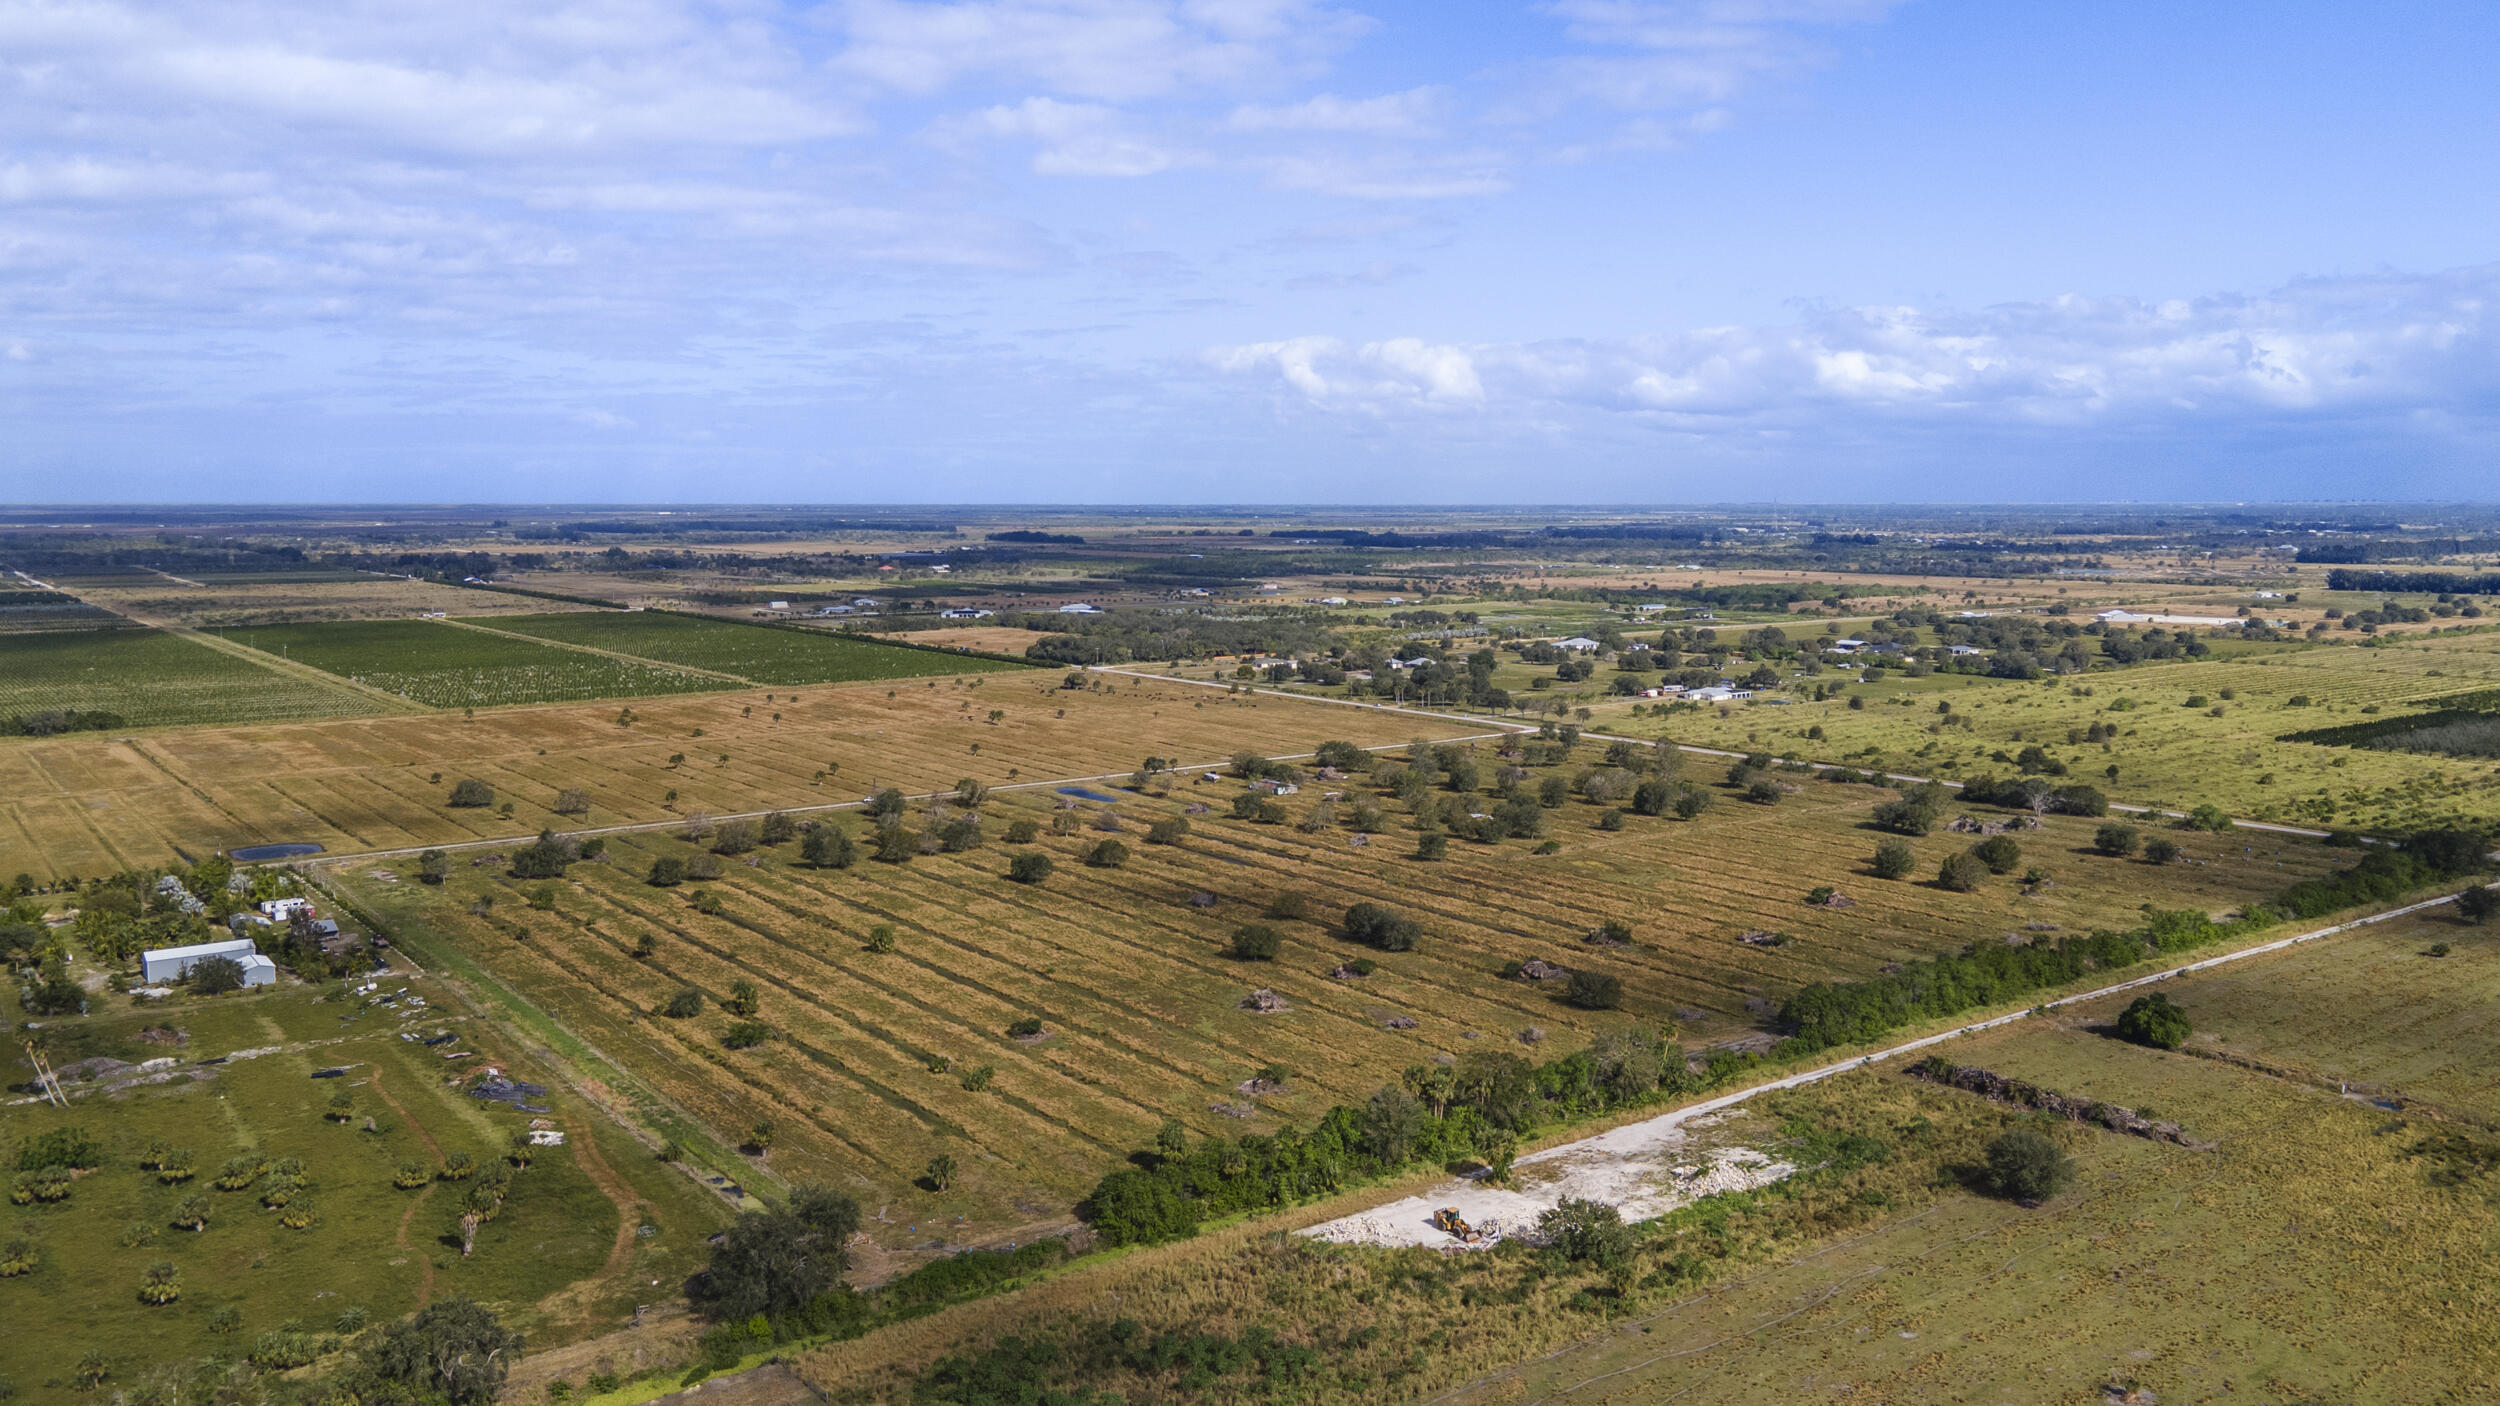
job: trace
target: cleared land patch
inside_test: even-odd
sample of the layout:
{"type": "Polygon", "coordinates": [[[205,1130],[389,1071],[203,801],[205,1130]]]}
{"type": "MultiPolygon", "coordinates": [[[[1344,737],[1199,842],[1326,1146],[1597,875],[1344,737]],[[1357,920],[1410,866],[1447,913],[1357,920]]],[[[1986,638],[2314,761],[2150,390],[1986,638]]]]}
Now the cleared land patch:
{"type": "Polygon", "coordinates": [[[0,718],[50,711],[110,712],[132,727],[252,722],[373,712],[373,705],[351,692],[292,677],[157,629],[108,630],[0,635],[0,718]]]}
{"type": "Polygon", "coordinates": [[[219,636],[254,649],[290,659],[433,708],[482,707],[645,696],[719,688],[719,682],[657,665],[533,645],[524,641],[422,621],[386,620],[240,627],[218,630],[219,636]]]}
{"type": "Polygon", "coordinates": [[[590,612],[555,615],[502,616],[480,621],[494,628],[740,676],[760,685],[790,685],[899,679],[1015,670],[1018,666],[981,658],[950,658],[943,654],[828,633],[747,625],[703,617],[644,611],[627,613],[590,612]]]}

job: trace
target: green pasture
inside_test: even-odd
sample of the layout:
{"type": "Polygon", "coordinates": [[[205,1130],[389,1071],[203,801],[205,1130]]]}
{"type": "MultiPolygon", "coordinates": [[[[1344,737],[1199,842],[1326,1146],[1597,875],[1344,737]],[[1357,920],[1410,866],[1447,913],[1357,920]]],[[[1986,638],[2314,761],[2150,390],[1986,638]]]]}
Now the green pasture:
{"type": "Polygon", "coordinates": [[[494,628],[674,664],[730,674],[757,684],[783,685],[865,681],[1010,670],[1024,666],[978,657],[951,658],[941,653],[820,632],[746,625],[710,618],[651,612],[589,612],[495,617],[478,622],[494,628]]]}
{"type": "Polygon", "coordinates": [[[547,646],[425,620],[378,620],[233,627],[213,631],[224,638],[433,707],[483,707],[693,692],[721,688],[721,682],[660,665],[547,646]]]}
{"type": "Polygon", "coordinates": [[[249,660],[154,628],[0,635],[0,717],[50,710],[107,711],[121,715],[130,726],[236,723],[361,714],[377,711],[371,701],[353,692],[259,666],[249,660]]]}
{"type": "MultiPolygon", "coordinates": [[[[279,992],[171,1002],[134,1011],[114,997],[90,1018],[44,1023],[51,1061],[69,1069],[95,1055],[136,1063],[171,1056],[180,1078],[113,1091],[76,1091],[69,1110],[16,1100],[0,1110],[0,1145],[13,1157],[24,1140],[57,1127],[83,1128],[101,1141],[105,1155],[61,1203],[0,1206],[0,1241],[32,1240],[41,1260],[33,1273],[0,1281],[0,1372],[26,1401],[73,1401],[71,1370],[90,1349],[104,1353],[116,1384],[135,1384],[154,1366],[205,1356],[245,1357],[275,1330],[342,1338],[341,1315],[360,1308],[376,1325],[413,1310],[425,1299],[464,1294],[491,1304],[541,1347],[619,1324],[656,1278],[672,1285],[693,1267],[721,1216],[705,1193],[666,1169],[590,1107],[560,1088],[549,1095],[550,1117],[568,1131],[570,1145],[540,1149],[464,1261],[456,1221],[466,1184],[441,1180],[407,1191],[393,1185],[400,1164],[466,1150],[484,1166],[499,1160],[531,1115],[464,1096],[460,1082],[488,1061],[540,1083],[549,1077],[502,1057],[503,1042],[472,1021],[430,1010],[413,1019],[293,985],[279,992]],[[259,1199],[270,1175],[239,1191],[212,1185],[228,1158],[300,1159],[318,1218],[308,1229],[287,1229],[259,1199]],[[634,1236],[619,1275],[604,1275],[624,1213],[585,1168],[584,1136],[655,1233],[634,1236]],[[170,1186],[139,1163],[156,1140],[190,1152],[195,1176],[170,1186]],[[136,1294],[144,1270],[159,1260],[175,1265],[182,1294],[171,1305],[148,1306],[136,1294]],[[171,1226],[173,1208],[195,1195],[212,1202],[204,1232],[171,1226]],[[398,1039],[400,1031],[456,1036],[438,1049],[398,1039]],[[329,1098],[344,1087],[354,1104],[345,1120],[330,1116],[329,1098]],[[182,1032],[178,1046],[139,1039],[150,1027],[182,1032]],[[339,1067],[344,1077],[314,1080],[313,1071],[339,1067]]],[[[12,1059],[14,1085],[31,1072],[12,1059]]]]}

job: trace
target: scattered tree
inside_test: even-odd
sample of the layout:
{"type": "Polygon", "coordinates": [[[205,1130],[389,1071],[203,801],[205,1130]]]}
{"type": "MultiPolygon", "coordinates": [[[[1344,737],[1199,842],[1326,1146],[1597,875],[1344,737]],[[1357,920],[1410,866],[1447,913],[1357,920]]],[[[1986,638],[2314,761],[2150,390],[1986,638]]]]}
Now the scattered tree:
{"type": "Polygon", "coordinates": [[[212,956],[193,963],[188,970],[187,977],[193,991],[198,994],[212,996],[239,990],[244,986],[244,973],[241,963],[232,957],[212,956]]]}
{"type": "Polygon", "coordinates": [[[661,1014],[666,1017],[676,1019],[690,1018],[699,1014],[703,1005],[703,997],[700,991],[689,987],[682,988],[671,995],[661,1008],[661,1014]]]}
{"type": "Polygon", "coordinates": [[[1586,969],[1573,970],[1566,983],[1564,997],[1568,1004],[1586,1010],[1610,1010],[1620,1007],[1622,996],[1622,984],[1619,978],[1609,973],[1586,969]]]}
{"type": "Polygon", "coordinates": [[[1242,960],[1273,961],[1281,949],[1281,936],[1276,929],[1262,925],[1248,925],[1235,930],[1228,949],[1229,955],[1242,960]]]}
{"type": "Polygon", "coordinates": [[[1130,853],[1127,846],[1116,840],[1104,840],[1092,847],[1085,856],[1085,863],[1090,867],[1115,869],[1125,867],[1130,853]]]}
{"type": "Polygon", "coordinates": [[[665,855],[654,859],[646,881],[649,885],[661,887],[672,887],[684,882],[687,876],[685,860],[677,856],[665,855]]]}
{"type": "Polygon", "coordinates": [[[2119,821],[2109,821],[2098,826],[2094,833],[2094,846],[2101,854],[2121,858],[2134,854],[2141,844],[2141,836],[2137,826],[2119,821]]]}
{"type": "Polygon", "coordinates": [[[1985,864],[1975,855],[1966,852],[1947,856],[1941,863],[1937,878],[1939,887],[1956,892],[1971,892],[1979,887],[1987,871],[1985,864]]]}
{"type": "Polygon", "coordinates": [[[418,874],[421,881],[430,885],[439,885],[448,878],[450,871],[449,857],[441,849],[428,849],[419,856],[418,874]]]}
{"type": "Polygon", "coordinates": [[[487,783],[476,779],[463,779],[455,784],[448,796],[448,805],[455,808],[479,808],[490,807],[495,804],[495,793],[487,783]]]}
{"type": "Polygon", "coordinates": [[[934,1191],[943,1192],[951,1189],[957,1174],[957,1161],[949,1154],[941,1154],[930,1159],[926,1167],[926,1178],[934,1191]]]}
{"type": "Polygon", "coordinates": [[[1629,1258],[1634,1238],[1614,1206],[1591,1200],[1567,1197],[1539,1215],[1538,1226],[1548,1239],[1549,1247],[1568,1262],[1589,1264],[1599,1269],[1609,1269],[1629,1258]]]}
{"type": "Polygon", "coordinates": [[[806,833],[801,844],[801,856],[811,867],[819,869],[847,869],[856,862],[857,846],[846,830],[829,821],[820,821],[806,833]]]}
{"type": "Polygon", "coordinates": [[[1997,1137],[1986,1147],[1984,1173],[1986,1184],[1999,1195],[2033,1205],[2051,1198],[2071,1182],[2076,1172],[2072,1161],[2047,1135],[2032,1127],[2017,1127],[1997,1137]]]}
{"type": "Polygon", "coordinates": [[[438,1302],[385,1329],[369,1358],[374,1376],[412,1391],[441,1398],[455,1406],[480,1406],[492,1400],[523,1345],[521,1335],[503,1326],[493,1311],[463,1296],[438,1302]]]}
{"type": "Polygon", "coordinates": [[[2121,1037],[2139,1044],[2173,1050],[2180,1048],[2193,1031],[2188,1015],[2163,993],[2154,993],[2136,999],[2117,1017],[2116,1030],[2121,1037]]]}
{"type": "Polygon", "coordinates": [[[2143,847],[2143,857],[2147,863],[2165,866],[2175,862],[2180,858],[2182,851],[2176,843],[2165,836],[2157,835],[2146,841],[2143,847]]]}
{"type": "Polygon", "coordinates": [[[1008,869],[1008,876],[1012,881],[1022,884],[1038,884],[1047,879],[1054,867],[1052,859],[1047,854],[1029,851],[1012,855],[1008,869]]]}
{"type": "Polygon", "coordinates": [[[1985,865],[1991,873],[2001,875],[2009,873],[2021,862],[2022,852],[2020,844],[2010,836],[1996,835],[1982,840],[1971,848],[1971,854],[1985,865]]]}
{"type": "Polygon", "coordinates": [[[1420,927],[1415,921],[1383,905],[1370,902],[1358,902],[1347,909],[1343,922],[1345,937],[1383,951],[1402,952],[1413,950],[1422,935],[1420,927]]]}
{"type": "Polygon", "coordinates": [[[1872,869],[1877,877],[1895,880],[1906,878],[1914,871],[1916,860],[1913,849],[1904,840],[1893,839],[1880,842],[1871,862],[1872,869]]]}
{"type": "Polygon", "coordinates": [[[2456,909],[2461,918],[2470,923],[2483,924],[2496,912],[2500,912],[2500,891],[2477,883],[2457,894],[2456,909]]]}

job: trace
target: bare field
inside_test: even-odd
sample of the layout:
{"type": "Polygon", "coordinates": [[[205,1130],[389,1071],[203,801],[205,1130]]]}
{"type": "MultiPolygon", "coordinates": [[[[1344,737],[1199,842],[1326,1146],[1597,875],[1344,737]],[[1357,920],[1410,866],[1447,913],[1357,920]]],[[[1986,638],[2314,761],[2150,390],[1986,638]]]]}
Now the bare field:
{"type": "Polygon", "coordinates": [[[850,801],[888,784],[916,792],[947,788],[966,775],[991,784],[1132,770],[1146,755],[1209,762],[1241,749],[1300,753],[1326,737],[1373,744],[1478,731],[1480,725],[1373,713],[1268,696],[1229,699],[1210,690],[1144,683],[1066,691],[1055,672],[1035,671],[962,678],[658,697],[611,703],[499,709],[464,718],[446,714],[204,729],[129,737],[83,734],[0,743],[0,874],[88,876],[256,843],[307,841],[346,851],[452,843],[561,828],[659,821],[694,812],[729,813],[850,801]],[[449,787],[465,777],[485,780],[515,813],[448,807],[449,787]],[[590,796],[587,817],[555,814],[559,794],[577,788],[590,796]]]}
{"type": "Polygon", "coordinates": [[[1021,657],[1029,646],[1048,636],[1048,632],[1016,628],[981,626],[977,625],[895,633],[890,637],[902,642],[945,647],[963,647],[1021,657]]]}
{"type": "MultiPolygon", "coordinates": [[[[1457,843],[1438,865],[1411,860],[1412,838],[1393,830],[1356,849],[1348,833],[1198,817],[1182,845],[1142,845],[1140,822],[1203,798],[1222,812],[1234,786],[1183,786],[1170,802],[1126,801],[1125,868],[1090,868],[1079,857],[1101,831],[1041,839],[1058,869],[1039,886],[1004,879],[1010,846],[816,872],[785,848],[731,863],[722,881],[666,890],[642,882],[654,857],[700,852],[674,836],[638,835],[546,890],[551,910],[526,906],[539,885],[468,866],[439,892],[375,878],[371,863],[343,862],[329,871],[413,942],[448,943],[658,1086],[730,1143],[761,1117],[778,1121],[777,1172],[828,1174],[925,1227],[931,1213],[975,1239],[1059,1210],[1171,1116],[1210,1136],[1264,1130],[1363,1098],[1406,1066],[1473,1049],[1570,1050],[1623,1023],[1679,1023],[1696,1043],[1756,1038],[1764,1015],[1801,984],[1872,975],[1889,963],[2020,933],[2133,925],[2143,902],[2228,910],[2337,863],[2332,851],[2290,842],[2257,853],[2191,838],[2199,863],[2164,869],[2082,855],[2090,822],[2056,820],[2025,843],[2057,879],[2028,898],[2007,878],[1968,895],[1859,873],[1876,837],[1859,827],[1880,790],[1821,785],[1775,808],[1722,804],[1694,822],[1637,819],[1623,832],[1596,831],[1597,808],[1575,802],[1550,817],[1561,853],[1457,843]],[[1536,958],[1618,974],[1626,992],[1621,1012],[1579,1011],[1547,984],[1499,977],[1502,964],[1536,958]],[[1430,936],[1412,953],[1367,953],[1334,933],[1346,905],[1382,902],[1414,914],[1430,936]],[[725,1051],[719,1001],[741,980],[757,984],[775,1040],[755,1050],[725,1051]],[[1222,950],[1236,927],[1260,921],[1284,934],[1276,961],[1239,962],[1222,950]],[[956,1189],[935,1199],[909,1189],[928,1159],[944,1151],[966,1165],[956,1189]],[[1273,1063],[1292,1072],[1291,1093],[1251,1098],[1236,1087],[1273,1063]],[[652,1013],[687,985],[711,1003],[698,1019],[657,1019],[652,1013]],[[1634,946],[1593,949],[1581,939],[1609,918],[1631,924],[1634,946]],[[1841,886],[1854,908],[1809,908],[1801,899],[1816,883],[1841,886]],[[1292,1008],[1272,1015],[1239,1009],[1252,988],[1273,988],[1292,1008]],[[1262,916],[1281,892],[1307,899],[1308,921],[1262,916]],[[1379,963],[1368,979],[1335,979],[1331,970],[1364,955],[1379,963]],[[1018,1042],[1005,1029],[1025,1016],[1043,1021],[1047,1038],[1018,1042]],[[963,1090],[964,1070],[994,1066],[992,1088],[963,1090]],[[877,925],[894,928],[896,951],[869,950],[877,925]],[[1749,945],[1741,934],[1788,933],[1784,946],[1749,945]]],[[[1920,843],[1927,865],[1969,841],[1957,835],[1920,843]]]]}

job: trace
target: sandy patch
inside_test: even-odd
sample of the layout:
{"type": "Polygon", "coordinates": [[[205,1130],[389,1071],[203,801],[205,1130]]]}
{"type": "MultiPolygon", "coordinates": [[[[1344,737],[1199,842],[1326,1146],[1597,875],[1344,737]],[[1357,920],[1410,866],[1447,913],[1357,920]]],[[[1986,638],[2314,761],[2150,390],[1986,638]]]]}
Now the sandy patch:
{"type": "Polygon", "coordinates": [[[1650,1220],[1711,1195],[1758,1188],[1792,1175],[1797,1168],[1746,1146],[1695,1149],[1692,1136],[1712,1121],[1669,1115],[1538,1153],[1517,1162],[1511,1187],[1496,1187],[1456,1178],[1429,1192],[1306,1229],[1303,1234],[1330,1242],[1382,1246],[1459,1246],[1453,1237],[1432,1227],[1430,1217],[1440,1207],[1456,1207],[1470,1224],[1486,1231],[1486,1246],[1508,1237],[1533,1237],[1538,1216],[1568,1197],[1613,1204],[1627,1223],[1650,1220]]]}

